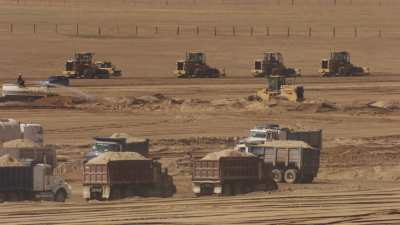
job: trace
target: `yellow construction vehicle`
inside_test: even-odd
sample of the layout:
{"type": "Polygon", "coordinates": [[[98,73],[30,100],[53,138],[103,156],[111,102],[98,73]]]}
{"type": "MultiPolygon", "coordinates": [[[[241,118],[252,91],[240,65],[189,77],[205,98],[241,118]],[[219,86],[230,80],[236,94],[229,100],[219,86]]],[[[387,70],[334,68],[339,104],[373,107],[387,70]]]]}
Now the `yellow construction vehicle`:
{"type": "Polygon", "coordinates": [[[263,77],[273,75],[279,75],[287,77],[293,77],[300,76],[301,71],[300,69],[290,68],[285,66],[282,54],[279,52],[265,52],[264,54],[264,58],[255,60],[254,64],[254,68],[250,71],[254,77],[263,77]]]}
{"type": "Polygon", "coordinates": [[[321,67],[319,70],[320,74],[324,77],[345,76],[355,76],[368,75],[369,73],[369,68],[365,67],[359,67],[352,64],[350,60],[350,55],[347,51],[343,51],[341,52],[331,52],[330,57],[330,59],[322,59],[321,62],[321,67]]]}
{"type": "Polygon", "coordinates": [[[267,77],[268,83],[267,87],[262,89],[257,92],[257,96],[264,101],[269,101],[274,98],[279,99],[285,99],[289,101],[296,102],[300,102],[304,100],[304,90],[303,86],[297,85],[295,83],[295,78],[287,78],[283,76],[279,75],[272,75],[267,77]]]}

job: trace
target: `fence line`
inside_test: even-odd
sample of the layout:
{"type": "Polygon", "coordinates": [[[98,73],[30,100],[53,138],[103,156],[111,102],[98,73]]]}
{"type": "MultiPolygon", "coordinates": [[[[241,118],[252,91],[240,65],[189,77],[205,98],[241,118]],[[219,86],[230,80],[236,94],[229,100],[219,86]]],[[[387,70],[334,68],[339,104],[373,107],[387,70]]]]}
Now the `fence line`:
{"type": "Polygon", "coordinates": [[[390,5],[397,1],[390,0],[368,0],[370,1],[360,0],[356,1],[350,0],[252,0],[254,1],[246,0],[184,0],[186,1],[180,0],[113,0],[111,5],[110,0],[87,1],[83,0],[0,0],[0,4],[19,5],[36,5],[53,7],[57,6],[64,7],[78,6],[76,7],[97,5],[101,4],[110,6],[115,5],[131,6],[134,7],[141,5],[148,5],[168,7],[169,6],[183,6],[212,5],[249,6],[257,4],[258,5],[274,6],[289,7],[318,5],[323,6],[357,6],[369,4],[379,7],[386,5],[390,5]]]}
{"type": "Polygon", "coordinates": [[[90,36],[93,37],[144,37],[171,36],[194,37],[241,37],[245,36],[254,37],[270,37],[275,36],[291,38],[302,37],[310,38],[317,37],[334,38],[341,37],[352,38],[375,37],[381,38],[385,36],[400,37],[400,30],[391,30],[383,31],[382,27],[365,27],[361,26],[347,27],[338,27],[334,25],[329,27],[309,26],[300,28],[291,26],[276,27],[264,26],[240,26],[236,25],[230,26],[222,26],[174,25],[167,25],[163,26],[159,25],[122,25],[118,24],[112,25],[67,24],[39,24],[41,23],[28,24],[8,23],[0,22],[0,33],[21,34],[47,34],[64,35],[80,37],[90,36]]]}

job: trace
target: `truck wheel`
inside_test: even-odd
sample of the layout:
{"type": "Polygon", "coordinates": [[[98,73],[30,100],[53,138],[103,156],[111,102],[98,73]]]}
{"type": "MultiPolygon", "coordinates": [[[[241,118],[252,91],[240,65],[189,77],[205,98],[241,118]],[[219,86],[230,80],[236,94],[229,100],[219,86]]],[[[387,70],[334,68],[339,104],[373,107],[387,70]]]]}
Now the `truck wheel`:
{"type": "Polygon", "coordinates": [[[272,176],[273,180],[277,183],[279,183],[283,181],[283,172],[281,170],[277,169],[273,169],[272,172],[272,176]]]}
{"type": "Polygon", "coordinates": [[[58,190],[56,193],[55,198],[54,196],[54,201],[59,202],[65,202],[67,195],[65,191],[63,190],[58,190]]]}
{"type": "Polygon", "coordinates": [[[298,174],[297,176],[297,171],[294,169],[289,169],[285,171],[284,178],[285,182],[291,184],[296,182],[297,180],[298,174]]]}

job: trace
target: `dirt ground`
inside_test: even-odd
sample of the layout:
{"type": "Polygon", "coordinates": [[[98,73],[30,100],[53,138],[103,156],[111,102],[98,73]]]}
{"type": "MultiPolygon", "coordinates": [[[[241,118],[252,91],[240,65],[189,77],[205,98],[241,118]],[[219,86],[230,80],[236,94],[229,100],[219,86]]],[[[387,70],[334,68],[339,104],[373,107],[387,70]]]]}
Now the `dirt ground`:
{"type": "Polygon", "coordinates": [[[63,96],[39,100],[31,103],[0,102],[0,118],[14,118],[24,122],[40,122],[45,130],[45,142],[58,148],[58,155],[64,159],[59,170],[73,187],[73,197],[66,203],[33,202],[5,203],[0,206],[0,224],[7,224],[217,224],[399,224],[400,144],[400,86],[398,50],[399,2],[389,0],[339,1],[335,7],[332,1],[304,0],[291,7],[291,1],[254,0],[242,1],[180,0],[158,1],[78,1],[66,0],[32,1],[28,0],[12,1],[2,0],[0,11],[0,53],[1,82],[13,81],[20,71],[29,82],[35,82],[62,71],[65,60],[76,51],[94,51],[97,57],[110,59],[123,70],[123,78],[106,80],[73,80],[70,88],[53,90],[63,96]],[[216,197],[194,198],[191,193],[189,153],[197,157],[233,146],[237,138],[246,136],[249,129],[260,123],[272,122],[296,129],[322,129],[324,138],[319,176],[313,184],[280,185],[277,192],[267,193],[259,192],[231,197],[216,197]],[[110,135],[116,132],[122,132],[151,139],[151,155],[159,158],[173,176],[178,190],[173,198],[131,198],[113,202],[84,202],[81,197],[81,159],[95,136],[110,135]],[[265,85],[266,80],[251,78],[250,71],[253,60],[260,57],[264,51],[282,51],[287,65],[303,69],[303,76],[295,81],[304,86],[306,101],[302,103],[275,102],[268,104],[251,101],[247,98],[265,85]],[[226,69],[228,76],[223,79],[178,80],[174,77],[175,61],[183,57],[187,50],[201,50],[207,52],[207,63],[226,69]],[[370,67],[372,74],[364,77],[320,78],[317,73],[320,59],[328,57],[329,50],[350,50],[354,64],[370,67]],[[197,37],[191,33],[194,26],[200,26],[204,33],[197,37]],[[80,36],[74,36],[73,26],[80,23],[80,36]],[[96,36],[99,24],[103,27],[106,36],[96,36]],[[308,26],[313,26],[313,36],[309,38],[305,36],[308,26]],[[183,33],[177,38],[176,25],[183,26],[183,33]],[[238,35],[231,36],[232,25],[238,26],[238,35]],[[153,29],[155,25],[160,25],[160,34],[154,36],[153,29]],[[271,36],[265,37],[265,25],[271,27],[271,36]],[[292,37],[285,36],[288,25],[293,29],[292,37]],[[141,27],[139,36],[134,36],[134,25],[141,27]],[[332,38],[331,27],[336,25],[337,37],[332,38]],[[360,27],[358,37],[353,37],[354,26],[360,27]],[[216,38],[212,36],[214,25],[220,30],[216,38]],[[55,35],[54,24],[60,24],[60,33],[55,35]],[[33,34],[31,24],[38,24],[37,34],[33,34]],[[250,26],[255,27],[255,36],[248,35],[250,26]],[[10,22],[14,24],[14,33],[8,31],[10,22]],[[120,34],[114,30],[117,24],[121,27],[120,34]],[[377,37],[379,28],[383,33],[382,38],[377,37]]]}

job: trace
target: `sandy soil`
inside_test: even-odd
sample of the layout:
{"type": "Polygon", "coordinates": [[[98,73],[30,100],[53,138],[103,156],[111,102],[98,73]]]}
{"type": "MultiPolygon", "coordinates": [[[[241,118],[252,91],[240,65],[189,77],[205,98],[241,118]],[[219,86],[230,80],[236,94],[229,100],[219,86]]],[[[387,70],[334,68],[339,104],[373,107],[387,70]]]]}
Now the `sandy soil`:
{"type": "Polygon", "coordinates": [[[163,1],[116,1],[112,4],[106,1],[34,1],[21,0],[19,6],[13,1],[1,1],[0,18],[0,64],[2,71],[1,82],[13,80],[16,73],[23,72],[30,83],[60,72],[66,58],[79,49],[96,51],[98,57],[110,59],[123,69],[124,75],[121,79],[101,80],[73,80],[71,89],[55,89],[65,97],[41,100],[33,103],[0,103],[0,117],[13,118],[26,122],[39,122],[45,127],[45,142],[59,148],[58,152],[67,162],[61,164],[60,171],[74,187],[72,199],[66,204],[39,202],[6,203],[0,207],[0,224],[30,224],[38,222],[52,224],[125,224],[129,223],[154,224],[357,224],[400,224],[399,203],[400,117],[399,96],[400,78],[397,73],[400,68],[396,56],[399,49],[397,33],[399,3],[395,1],[383,1],[380,7],[376,1],[338,1],[337,7],[326,1],[310,0],[291,8],[289,1],[245,1],[192,1],[169,0],[168,5],[163,1]],[[321,170],[315,183],[304,185],[280,185],[277,193],[259,193],[221,198],[212,197],[192,198],[188,152],[197,157],[232,146],[237,138],[247,135],[248,129],[259,123],[275,122],[288,127],[306,129],[323,129],[324,141],[321,158],[321,170]],[[81,198],[80,161],[95,136],[110,135],[116,132],[124,132],[135,136],[152,138],[151,155],[158,157],[173,176],[179,192],[171,199],[146,198],[132,198],[114,202],[84,202],[81,198]],[[264,80],[251,78],[249,74],[252,60],[269,50],[282,51],[287,65],[303,69],[304,76],[295,81],[305,87],[306,103],[297,104],[280,101],[267,105],[246,99],[266,84],[264,80]],[[209,64],[227,68],[227,79],[178,80],[173,77],[175,62],[189,49],[206,51],[209,64]],[[318,62],[334,49],[351,51],[354,64],[370,66],[373,75],[361,77],[324,79],[317,76],[318,62]],[[189,32],[197,24],[212,33],[213,25],[221,27],[221,35],[216,37],[206,33],[196,37],[189,32]],[[108,29],[109,37],[94,37],[99,23],[108,29]],[[131,37],[134,24],[149,28],[138,37],[131,37]],[[74,29],[68,25],[81,23],[81,37],[68,36],[74,29]],[[167,29],[156,36],[148,29],[157,24],[167,29]],[[187,27],[179,38],[174,34],[177,23],[187,27]],[[312,38],[303,37],[308,26],[312,26],[316,33],[312,38]],[[239,35],[233,37],[228,35],[232,25],[238,25],[239,35]],[[296,29],[290,38],[284,37],[288,25],[296,29]],[[339,31],[335,40],[330,35],[332,23],[339,31]],[[359,38],[353,39],[353,26],[360,26],[359,38]],[[65,25],[57,36],[53,30],[56,23],[65,25]],[[267,37],[263,34],[266,24],[271,27],[272,36],[267,37]],[[32,23],[38,23],[38,33],[33,36],[31,28],[32,23]],[[15,32],[11,34],[7,32],[9,22],[15,24],[15,32]],[[248,34],[249,26],[255,26],[256,34],[252,38],[248,34]],[[379,27],[383,29],[383,38],[378,38],[375,33],[379,27]],[[115,24],[121,25],[121,34],[114,33],[115,24]]]}

